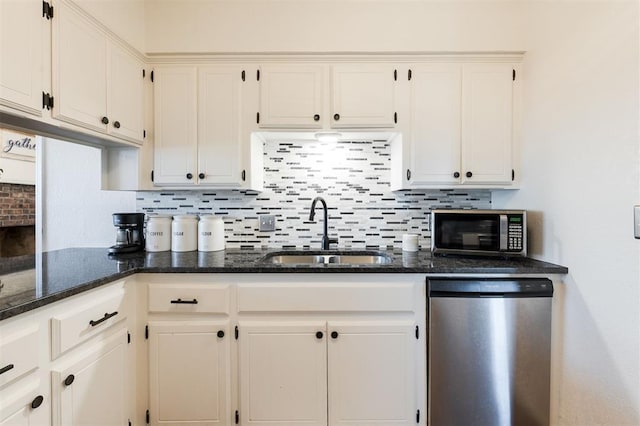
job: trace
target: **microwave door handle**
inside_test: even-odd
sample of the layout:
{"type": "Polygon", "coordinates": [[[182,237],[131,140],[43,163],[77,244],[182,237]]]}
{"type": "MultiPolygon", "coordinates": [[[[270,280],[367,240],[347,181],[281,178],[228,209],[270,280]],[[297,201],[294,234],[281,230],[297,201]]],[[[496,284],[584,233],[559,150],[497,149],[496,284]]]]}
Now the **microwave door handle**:
{"type": "Polygon", "coordinates": [[[508,249],[508,219],[507,215],[505,215],[501,214],[499,218],[500,218],[500,251],[507,251],[508,249]]]}

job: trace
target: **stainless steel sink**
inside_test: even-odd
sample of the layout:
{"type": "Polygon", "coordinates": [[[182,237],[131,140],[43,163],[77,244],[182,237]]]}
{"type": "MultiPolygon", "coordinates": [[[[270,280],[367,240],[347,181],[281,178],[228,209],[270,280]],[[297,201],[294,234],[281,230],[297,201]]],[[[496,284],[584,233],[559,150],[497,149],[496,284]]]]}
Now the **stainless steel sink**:
{"type": "Polygon", "coordinates": [[[286,265],[381,265],[391,263],[391,257],[383,253],[374,251],[320,251],[316,252],[308,251],[301,252],[289,251],[271,252],[261,259],[262,263],[286,265]]]}

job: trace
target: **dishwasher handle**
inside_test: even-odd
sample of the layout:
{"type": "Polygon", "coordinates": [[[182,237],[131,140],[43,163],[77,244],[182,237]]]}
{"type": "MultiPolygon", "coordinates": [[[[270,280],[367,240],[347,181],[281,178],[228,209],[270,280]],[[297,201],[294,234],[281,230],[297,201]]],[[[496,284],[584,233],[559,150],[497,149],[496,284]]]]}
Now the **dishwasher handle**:
{"type": "Polygon", "coordinates": [[[550,279],[542,278],[453,278],[449,279],[445,278],[439,278],[437,279],[427,279],[428,293],[429,297],[453,297],[468,298],[491,297],[515,298],[520,297],[553,297],[553,285],[550,279]]]}

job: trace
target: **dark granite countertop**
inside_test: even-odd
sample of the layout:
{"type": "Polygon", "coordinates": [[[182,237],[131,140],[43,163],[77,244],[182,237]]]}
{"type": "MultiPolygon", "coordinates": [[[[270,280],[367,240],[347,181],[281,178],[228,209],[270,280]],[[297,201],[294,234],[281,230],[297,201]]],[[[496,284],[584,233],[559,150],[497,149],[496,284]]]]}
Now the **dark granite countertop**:
{"type": "Polygon", "coordinates": [[[181,253],[171,252],[149,253],[144,252],[110,257],[106,248],[74,248],[43,253],[37,256],[15,260],[0,260],[0,280],[5,283],[5,288],[0,288],[0,320],[8,318],[136,273],[394,273],[445,274],[564,274],[569,271],[566,267],[527,258],[504,259],[496,258],[432,257],[429,252],[404,253],[400,251],[383,251],[393,259],[390,264],[376,265],[274,265],[261,262],[263,256],[278,249],[262,250],[229,249],[219,252],[193,252],[181,253]],[[9,291],[13,275],[30,270],[35,270],[34,279],[18,290],[9,291]]]}

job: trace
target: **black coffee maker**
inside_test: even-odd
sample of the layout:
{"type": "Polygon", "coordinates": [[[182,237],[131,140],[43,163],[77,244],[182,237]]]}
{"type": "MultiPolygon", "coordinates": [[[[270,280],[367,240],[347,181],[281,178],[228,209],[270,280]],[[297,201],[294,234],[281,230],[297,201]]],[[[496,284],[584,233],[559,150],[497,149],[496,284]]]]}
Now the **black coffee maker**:
{"type": "Polygon", "coordinates": [[[117,228],[116,244],[109,248],[109,254],[133,253],[134,252],[143,251],[145,246],[144,237],[144,213],[113,213],[113,223],[117,228]]]}

